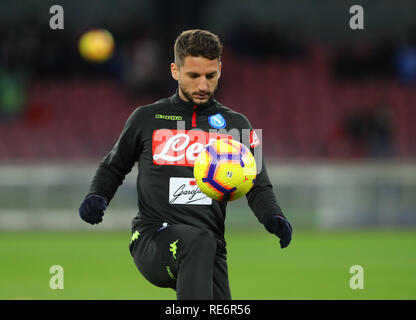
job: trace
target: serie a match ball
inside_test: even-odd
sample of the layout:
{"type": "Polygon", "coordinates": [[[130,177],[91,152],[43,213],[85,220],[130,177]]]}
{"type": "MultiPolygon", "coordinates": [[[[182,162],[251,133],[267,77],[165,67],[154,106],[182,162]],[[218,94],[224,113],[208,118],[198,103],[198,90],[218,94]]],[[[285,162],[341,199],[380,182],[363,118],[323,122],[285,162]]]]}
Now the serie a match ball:
{"type": "Polygon", "coordinates": [[[79,41],[79,50],[80,54],[85,60],[97,63],[101,63],[106,61],[112,56],[114,48],[114,39],[112,35],[108,30],[102,29],[92,29],[82,35],[79,41]]]}
{"type": "Polygon", "coordinates": [[[215,200],[221,201],[225,200],[230,201],[236,200],[246,194],[252,187],[255,181],[256,175],[256,164],[255,159],[249,149],[239,142],[232,139],[220,139],[206,146],[198,155],[194,163],[194,177],[198,186],[204,194],[215,200]]]}

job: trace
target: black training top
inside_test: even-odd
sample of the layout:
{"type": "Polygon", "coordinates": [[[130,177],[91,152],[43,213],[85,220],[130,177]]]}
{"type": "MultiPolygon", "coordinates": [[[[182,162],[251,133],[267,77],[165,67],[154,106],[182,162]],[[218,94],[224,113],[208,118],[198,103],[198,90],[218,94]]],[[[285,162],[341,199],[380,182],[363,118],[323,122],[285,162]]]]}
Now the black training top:
{"type": "MultiPolygon", "coordinates": [[[[193,162],[198,154],[207,143],[219,137],[231,136],[246,145],[254,154],[259,153],[254,148],[261,150],[261,145],[251,125],[245,116],[222,105],[213,98],[201,105],[194,105],[181,99],[177,93],[170,98],[166,98],[149,105],[138,107],[129,117],[117,142],[99,166],[92,181],[88,195],[97,194],[106,198],[108,202],[112,199],[117,189],[137,161],[138,171],[137,184],[139,212],[132,222],[132,230],[142,232],[149,228],[161,227],[163,223],[173,224],[180,223],[210,230],[220,242],[224,243],[224,225],[227,201],[216,201],[195,192],[197,188],[193,179],[193,162]]],[[[283,215],[272,189],[263,160],[256,157],[257,167],[261,166],[261,171],[257,176],[253,187],[246,195],[250,207],[260,222],[264,224],[267,218],[276,214],[283,215]]]]}

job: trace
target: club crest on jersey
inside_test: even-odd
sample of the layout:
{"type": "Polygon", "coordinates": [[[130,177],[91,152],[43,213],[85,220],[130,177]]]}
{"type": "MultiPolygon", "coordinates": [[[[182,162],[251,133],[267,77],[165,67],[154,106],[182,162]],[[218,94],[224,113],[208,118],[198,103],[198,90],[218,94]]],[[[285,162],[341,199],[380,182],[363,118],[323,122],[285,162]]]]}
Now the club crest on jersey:
{"type": "Polygon", "coordinates": [[[226,127],[226,122],[223,116],[219,113],[217,113],[217,114],[209,116],[208,119],[209,123],[213,128],[217,129],[221,129],[226,127]]]}

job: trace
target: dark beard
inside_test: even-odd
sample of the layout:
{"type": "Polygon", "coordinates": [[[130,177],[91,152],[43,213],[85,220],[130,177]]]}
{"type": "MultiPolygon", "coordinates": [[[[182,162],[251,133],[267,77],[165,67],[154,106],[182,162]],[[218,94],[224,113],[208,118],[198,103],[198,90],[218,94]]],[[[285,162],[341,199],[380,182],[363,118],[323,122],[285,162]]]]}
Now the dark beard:
{"type": "MultiPolygon", "coordinates": [[[[198,105],[193,99],[191,94],[189,94],[181,88],[180,89],[182,93],[187,99],[187,100],[195,105],[198,105]]],[[[214,88],[216,89],[212,92],[211,93],[208,97],[207,101],[205,103],[209,101],[213,95],[214,91],[215,92],[217,88],[214,88]]]]}

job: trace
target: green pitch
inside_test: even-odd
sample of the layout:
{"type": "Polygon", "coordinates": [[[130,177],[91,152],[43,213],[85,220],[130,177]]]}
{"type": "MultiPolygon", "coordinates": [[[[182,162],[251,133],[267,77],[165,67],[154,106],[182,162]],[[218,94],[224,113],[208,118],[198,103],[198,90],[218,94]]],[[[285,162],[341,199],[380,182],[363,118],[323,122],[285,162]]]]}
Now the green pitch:
{"type": "MultiPolygon", "coordinates": [[[[278,239],[266,232],[230,230],[227,235],[230,282],[233,299],[416,299],[416,232],[412,230],[391,231],[385,230],[341,231],[336,232],[310,231],[296,231],[292,244],[282,251],[278,246],[278,239]],[[352,275],[349,271],[352,265],[362,265],[364,273],[364,289],[352,290],[349,285],[352,275]]],[[[100,232],[93,229],[89,232],[1,232],[0,237],[1,270],[0,275],[0,299],[176,299],[174,290],[154,287],[139,274],[129,254],[128,245],[130,238],[129,232],[100,232]],[[48,272],[53,265],[61,265],[64,271],[64,290],[52,290],[49,285],[50,279],[53,275],[48,272]]]]}

